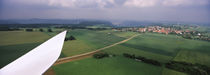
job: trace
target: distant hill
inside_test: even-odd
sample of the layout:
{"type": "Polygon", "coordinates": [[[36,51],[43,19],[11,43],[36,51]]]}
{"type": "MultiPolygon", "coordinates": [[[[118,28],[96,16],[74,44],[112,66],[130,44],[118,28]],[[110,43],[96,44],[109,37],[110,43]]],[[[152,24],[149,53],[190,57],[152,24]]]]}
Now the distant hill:
{"type": "Polygon", "coordinates": [[[112,23],[114,26],[127,27],[143,26],[154,25],[195,25],[206,26],[210,26],[210,23],[198,23],[190,22],[176,21],[138,21],[126,20],[124,21],[112,21],[112,23]]]}
{"type": "Polygon", "coordinates": [[[98,20],[92,20],[78,19],[72,19],[74,20],[70,19],[23,19],[19,20],[11,19],[9,20],[0,20],[0,24],[83,24],[88,25],[99,24],[112,25],[112,23],[108,21],[98,20]]]}
{"type": "Polygon", "coordinates": [[[4,20],[0,20],[0,24],[2,25],[7,24],[14,24],[12,25],[17,24],[42,24],[46,25],[47,24],[52,24],[50,25],[55,24],[53,25],[58,24],[65,24],[65,25],[67,24],[71,26],[85,26],[98,25],[109,26],[130,27],[140,26],[157,25],[169,25],[180,24],[201,25],[210,26],[210,24],[208,23],[198,23],[182,22],[178,21],[180,22],[164,21],[140,21],[126,20],[122,21],[118,20],[98,20],[82,19],[41,19],[36,18],[32,19],[14,19],[4,20]]]}
{"type": "Polygon", "coordinates": [[[134,21],[130,20],[132,21],[126,20],[128,21],[115,21],[111,22],[114,23],[112,24],[116,26],[129,27],[142,26],[151,25],[159,25],[163,24],[159,22],[145,21],[134,21]]]}

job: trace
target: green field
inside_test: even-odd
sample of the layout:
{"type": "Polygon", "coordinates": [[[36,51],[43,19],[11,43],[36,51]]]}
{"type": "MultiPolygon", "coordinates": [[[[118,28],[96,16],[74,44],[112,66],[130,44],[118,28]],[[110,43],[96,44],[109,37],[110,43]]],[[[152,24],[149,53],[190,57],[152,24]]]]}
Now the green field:
{"type": "Polygon", "coordinates": [[[162,72],[162,75],[186,75],[188,74],[184,73],[172,70],[164,68],[162,72]]]}
{"type": "MultiPolygon", "coordinates": [[[[53,32],[47,32],[47,29],[49,28],[43,28],[44,30],[44,32],[39,32],[38,29],[33,29],[37,31],[32,32],[18,31],[1,31],[0,33],[2,36],[0,42],[0,51],[1,49],[0,55],[1,55],[0,59],[2,59],[0,63],[0,67],[2,67],[19,57],[32,49],[39,45],[46,40],[60,32],[64,30],[62,29],[53,29],[53,32]],[[5,59],[6,58],[8,59],[5,59]]],[[[129,36],[131,36],[135,33],[129,34],[123,34],[123,32],[114,32],[110,30],[102,31],[81,30],[80,30],[69,30],[68,34],[66,35],[68,36],[72,35],[76,37],[77,40],[71,41],[66,41],[64,44],[61,56],[62,57],[70,56],[87,52],[92,51],[96,49],[104,47],[120,41],[125,39],[129,36]],[[115,35],[114,33],[120,33],[122,34],[115,35]],[[114,34],[108,34],[109,33],[107,32],[112,33],[114,34]],[[123,36],[125,37],[122,37],[123,36]]]]}
{"type": "MultiPolygon", "coordinates": [[[[63,64],[58,65],[53,67],[53,68],[57,75],[71,74],[74,75],[186,75],[185,73],[179,72],[161,67],[154,66],[146,63],[138,62],[134,60],[129,59],[122,56],[123,53],[127,53],[145,57],[149,59],[153,59],[158,61],[164,63],[168,62],[172,60],[179,61],[184,61],[190,63],[197,63],[205,65],[210,66],[210,42],[201,41],[197,40],[191,40],[185,39],[179,36],[173,35],[168,35],[153,33],[142,33],[134,38],[124,43],[108,48],[102,51],[108,53],[117,55],[116,57],[112,57],[101,59],[88,58],[63,64]]],[[[132,32],[123,32],[108,30],[99,30],[101,31],[96,30],[78,29],[71,30],[69,29],[66,37],[73,36],[77,39],[70,41],[65,41],[62,52],[60,58],[63,57],[71,56],[92,51],[118,42],[126,39],[134,35],[140,33],[132,32]]],[[[47,28],[44,28],[45,32],[33,31],[35,32],[15,31],[1,31],[0,34],[3,37],[0,37],[0,51],[1,49],[0,56],[0,67],[2,67],[29,51],[51,37],[64,30],[65,29],[58,29],[52,28],[54,32],[46,32],[47,28]]]]}
{"type": "MultiPolygon", "coordinates": [[[[124,60],[126,59],[122,57],[122,53],[128,53],[143,56],[147,58],[156,60],[164,63],[172,60],[189,62],[194,63],[198,63],[206,65],[209,65],[209,61],[210,62],[208,58],[210,58],[209,53],[210,55],[210,43],[208,42],[193,40],[184,39],[178,36],[173,35],[169,35],[150,33],[146,33],[138,36],[122,44],[103,50],[103,52],[106,52],[111,54],[115,54],[117,55],[117,59],[113,58],[97,59],[90,58],[77,61],[71,62],[65,64],[54,66],[53,68],[58,75],[67,74],[79,75],[90,74],[90,75],[95,73],[99,75],[103,74],[107,75],[116,75],[118,72],[121,75],[121,71],[123,72],[122,75],[124,74],[126,75],[130,74],[145,75],[149,75],[147,71],[150,70],[151,73],[155,73],[152,75],[159,75],[157,74],[168,75],[186,75],[185,73],[179,72],[172,70],[160,67],[152,66],[154,67],[145,67],[147,66],[143,67],[148,69],[144,69],[145,71],[137,71],[133,70],[131,72],[129,66],[137,66],[145,63],[129,64],[132,61],[135,63],[135,61],[131,60],[128,60],[122,63],[126,64],[127,63],[126,68],[126,72],[123,64],[119,63],[122,67],[118,67],[118,69],[117,70],[113,70],[111,69],[116,67],[114,65],[110,65],[110,63],[114,63],[116,61],[124,60]],[[151,69],[158,68],[159,68],[159,72],[151,69]],[[101,66],[106,65],[105,67],[97,67],[103,65],[101,66]],[[106,70],[107,67],[112,70],[106,70]],[[73,69],[77,69],[72,71],[69,71],[73,69]],[[99,64],[98,62],[104,62],[99,64]],[[79,66],[84,66],[82,67],[79,66]]],[[[141,68],[140,66],[137,68],[141,68]]],[[[127,33],[123,34],[126,35],[126,34],[127,33]]],[[[138,67],[133,67],[136,68],[138,67]]]]}
{"type": "Polygon", "coordinates": [[[0,46],[0,52],[1,50],[0,55],[0,60],[1,58],[0,63],[0,68],[1,68],[6,65],[18,58],[24,54],[28,52],[37,46],[41,44],[42,43],[28,43],[26,44],[20,44],[14,45],[0,46]]]}
{"type": "Polygon", "coordinates": [[[50,38],[49,36],[41,32],[31,32],[17,31],[1,31],[0,34],[1,35],[0,40],[1,38],[0,43],[1,41],[0,46],[5,45],[13,45],[18,44],[33,43],[37,43],[41,41],[44,41],[50,38]]]}
{"type": "Polygon", "coordinates": [[[75,61],[63,64],[56,66],[53,67],[56,73],[56,75],[64,75],[68,74],[75,75],[161,75],[161,71],[162,71],[161,67],[157,67],[152,65],[147,64],[135,61],[135,60],[128,59],[120,56],[115,56],[117,57],[113,57],[101,59],[88,58],[83,60],[75,61]]]}
{"type": "Polygon", "coordinates": [[[210,54],[206,54],[205,52],[205,54],[197,51],[193,51],[181,50],[183,51],[179,51],[177,55],[174,59],[176,61],[182,61],[192,63],[196,64],[194,63],[200,63],[201,64],[210,66],[210,61],[209,57],[210,59],[210,54]]]}
{"type": "Polygon", "coordinates": [[[95,48],[93,47],[91,47],[91,45],[85,43],[81,40],[74,40],[72,41],[68,41],[64,43],[63,50],[62,51],[65,56],[70,56],[83,53],[95,50],[95,48]]]}
{"type": "Polygon", "coordinates": [[[172,60],[171,58],[175,57],[177,53],[181,50],[185,50],[194,51],[200,52],[204,54],[209,54],[210,52],[210,43],[208,42],[201,41],[195,40],[190,40],[184,39],[178,36],[172,35],[157,34],[149,33],[145,33],[147,34],[142,34],[135,38],[124,43],[119,45],[119,47],[113,47],[106,50],[105,51],[117,53],[119,52],[120,53],[126,52],[133,51],[132,53],[140,55],[151,58],[152,59],[156,59],[160,60],[160,61],[165,59],[166,60],[172,60]],[[159,57],[156,56],[160,55],[159,56],[159,57]],[[148,54],[145,54],[146,53],[148,54]]]}
{"type": "Polygon", "coordinates": [[[39,45],[46,40],[50,38],[49,36],[44,33],[40,32],[32,32],[16,31],[1,31],[0,34],[1,35],[0,40],[1,38],[0,43],[1,41],[0,46],[0,60],[1,58],[0,63],[0,67],[2,67],[13,61],[19,57],[26,53],[34,48],[39,45]]]}
{"type": "Polygon", "coordinates": [[[132,36],[133,35],[137,33],[129,33],[131,34],[120,32],[115,32],[110,30],[98,31],[89,30],[81,29],[77,29],[75,30],[69,30],[67,36],[70,36],[71,35],[75,37],[76,39],[77,40],[70,41],[66,41],[63,48],[63,51],[62,51],[65,56],[70,56],[83,53],[92,51],[97,49],[102,48],[109,45],[116,43],[125,39],[132,36]]]}
{"type": "Polygon", "coordinates": [[[118,45],[113,47],[103,50],[105,51],[102,52],[105,52],[118,55],[122,55],[124,53],[128,53],[137,55],[147,57],[148,58],[157,60],[163,62],[167,62],[173,58],[174,57],[168,56],[167,56],[155,53],[145,51],[136,49],[134,48],[129,47],[120,45],[118,45]]]}

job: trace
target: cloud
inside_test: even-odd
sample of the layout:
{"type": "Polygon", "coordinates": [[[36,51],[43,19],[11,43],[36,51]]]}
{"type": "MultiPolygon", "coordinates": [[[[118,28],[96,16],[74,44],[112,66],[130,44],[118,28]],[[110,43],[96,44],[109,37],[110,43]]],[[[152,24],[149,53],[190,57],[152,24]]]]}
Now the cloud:
{"type": "Polygon", "coordinates": [[[45,0],[4,0],[6,4],[7,3],[18,4],[31,5],[36,5],[45,4],[49,1],[45,0]]]}
{"type": "Polygon", "coordinates": [[[103,8],[109,5],[114,5],[115,3],[115,1],[113,0],[48,0],[49,4],[48,2],[48,5],[53,6],[69,7],[73,8],[77,7],[88,8],[95,8],[96,7],[103,8]]]}
{"type": "Polygon", "coordinates": [[[48,5],[51,6],[58,6],[67,7],[71,7],[75,6],[75,4],[76,0],[48,0],[48,5]]]}
{"type": "Polygon", "coordinates": [[[138,8],[151,7],[162,6],[166,7],[171,6],[186,6],[205,5],[209,4],[209,0],[2,0],[13,4],[28,5],[32,5],[36,6],[42,5],[46,5],[50,7],[56,7],[79,8],[111,8],[109,7],[114,8],[115,6],[120,7],[140,7],[138,8]]]}
{"type": "Polygon", "coordinates": [[[35,5],[33,6],[39,5],[37,6],[41,5],[45,5],[55,7],[61,7],[76,8],[81,8],[79,7],[84,8],[103,8],[111,6],[114,6],[115,4],[115,0],[1,0],[6,2],[5,3],[13,4],[18,5],[18,4],[21,5],[31,5],[29,6],[35,5]]]}
{"type": "Polygon", "coordinates": [[[0,19],[27,18],[65,18],[67,19],[74,18],[107,19],[136,20],[161,20],[180,21],[179,19],[183,19],[181,21],[192,21],[209,22],[210,18],[209,19],[209,14],[210,10],[208,5],[210,0],[0,0],[0,19]]]}
{"type": "Polygon", "coordinates": [[[164,0],[162,3],[162,5],[167,6],[178,6],[182,5],[183,6],[196,5],[208,5],[209,1],[210,0],[164,0]]]}
{"type": "Polygon", "coordinates": [[[151,7],[156,5],[158,0],[127,0],[124,4],[124,6],[133,7],[151,7]]]}
{"type": "Polygon", "coordinates": [[[124,4],[123,3],[124,6],[133,7],[141,7],[139,8],[148,7],[163,6],[167,7],[168,6],[193,6],[197,5],[201,6],[204,5],[208,5],[209,4],[209,0],[126,0],[124,4]]]}

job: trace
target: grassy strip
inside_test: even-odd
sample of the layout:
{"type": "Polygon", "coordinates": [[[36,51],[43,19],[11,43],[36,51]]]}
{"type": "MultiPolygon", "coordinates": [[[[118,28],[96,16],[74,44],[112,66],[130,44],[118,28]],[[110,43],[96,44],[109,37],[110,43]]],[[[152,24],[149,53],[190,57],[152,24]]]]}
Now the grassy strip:
{"type": "MultiPolygon", "coordinates": [[[[174,70],[181,72],[184,72],[190,75],[210,75],[210,67],[209,67],[205,65],[197,64],[199,63],[194,64],[185,62],[171,61],[169,62],[164,64],[166,68],[174,70]]],[[[157,66],[162,66],[163,63],[161,63],[156,60],[148,59],[144,57],[140,56],[136,56],[133,54],[124,53],[123,56],[131,59],[135,59],[135,60],[150,64],[157,66]]]]}
{"type": "Polygon", "coordinates": [[[162,68],[147,64],[139,62],[134,62],[130,59],[125,58],[121,56],[115,56],[117,57],[112,57],[100,59],[90,58],[85,59],[71,62],[54,66],[53,67],[53,68],[56,73],[56,75],[90,75],[161,75],[162,68]]]}
{"type": "Polygon", "coordinates": [[[151,64],[157,66],[162,66],[162,64],[158,61],[150,59],[148,59],[144,57],[140,56],[135,56],[133,53],[132,55],[127,53],[123,53],[123,56],[129,58],[137,60],[137,61],[141,61],[145,63],[151,64]]]}
{"type": "Polygon", "coordinates": [[[18,58],[24,54],[28,52],[37,46],[41,44],[39,43],[26,43],[28,44],[24,44],[12,45],[4,46],[0,46],[0,52],[1,50],[0,55],[0,68],[1,68],[6,65],[18,58]]]}

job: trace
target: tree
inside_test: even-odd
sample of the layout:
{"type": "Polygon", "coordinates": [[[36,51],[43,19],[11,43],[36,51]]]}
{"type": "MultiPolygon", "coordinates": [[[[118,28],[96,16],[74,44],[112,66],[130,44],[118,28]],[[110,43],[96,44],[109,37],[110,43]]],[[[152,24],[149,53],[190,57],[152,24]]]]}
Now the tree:
{"type": "Polygon", "coordinates": [[[40,33],[41,32],[45,31],[43,29],[39,29],[40,33]]]}
{"type": "Polygon", "coordinates": [[[100,59],[105,57],[109,57],[109,54],[105,53],[96,53],[98,54],[94,54],[93,57],[97,59],[100,59]]]}
{"type": "Polygon", "coordinates": [[[191,34],[186,34],[182,35],[182,37],[188,39],[192,39],[191,34]]]}
{"type": "Polygon", "coordinates": [[[158,61],[150,59],[144,58],[146,57],[138,56],[137,57],[133,54],[123,53],[123,56],[131,59],[133,59],[137,60],[135,59],[140,60],[145,63],[151,64],[157,66],[162,66],[162,64],[158,61]]]}
{"type": "Polygon", "coordinates": [[[32,29],[26,29],[26,31],[31,32],[34,30],[32,29]]]}
{"type": "Polygon", "coordinates": [[[69,36],[71,37],[67,37],[66,36],[65,41],[71,40],[75,40],[77,39],[73,36],[69,36]]]}
{"type": "Polygon", "coordinates": [[[53,32],[52,29],[48,29],[48,32],[53,32]]]}
{"type": "Polygon", "coordinates": [[[74,36],[70,36],[69,39],[70,40],[76,40],[74,36]]]}
{"type": "Polygon", "coordinates": [[[0,31],[9,31],[11,29],[8,27],[0,27],[0,31]]]}
{"type": "Polygon", "coordinates": [[[196,64],[189,63],[185,62],[176,61],[172,61],[165,64],[166,69],[167,68],[182,72],[184,72],[190,75],[210,75],[210,67],[196,63],[196,64]]]}

